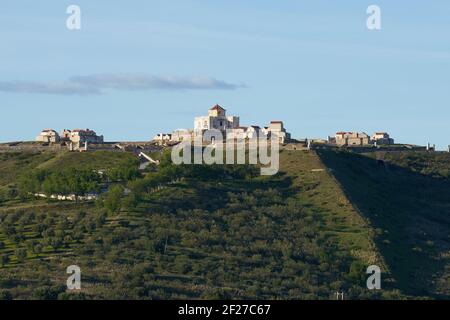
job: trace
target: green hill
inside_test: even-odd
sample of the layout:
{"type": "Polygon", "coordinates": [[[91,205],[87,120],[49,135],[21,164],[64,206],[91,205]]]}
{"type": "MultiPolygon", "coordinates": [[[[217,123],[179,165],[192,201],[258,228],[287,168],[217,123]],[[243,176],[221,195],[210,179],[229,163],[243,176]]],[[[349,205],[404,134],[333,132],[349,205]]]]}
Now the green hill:
{"type": "Polygon", "coordinates": [[[335,299],[335,292],[345,292],[346,299],[366,299],[420,297],[449,297],[448,263],[448,179],[445,175],[446,162],[439,158],[435,162],[415,160],[415,172],[403,167],[410,155],[382,155],[388,165],[376,160],[379,155],[364,156],[350,153],[325,151],[315,152],[282,150],[280,174],[272,177],[261,177],[253,166],[173,166],[164,157],[159,168],[151,167],[141,176],[116,174],[136,156],[127,152],[49,153],[0,155],[0,173],[8,174],[0,183],[0,296],[27,299],[99,299],[106,298],[139,299],[207,298],[264,299],[335,299]],[[104,180],[113,185],[97,202],[76,202],[39,200],[19,196],[22,179],[40,179],[36,185],[47,185],[46,179],[52,179],[53,187],[65,182],[54,178],[88,169],[115,172],[104,180]],[[80,294],[65,292],[66,266],[78,264],[82,271],[82,289],[80,294]],[[373,264],[380,266],[383,273],[382,291],[369,291],[366,287],[366,267],[373,264]],[[129,189],[128,195],[122,195],[123,186],[129,189]]]}
{"type": "Polygon", "coordinates": [[[409,294],[446,298],[450,297],[450,179],[448,179],[448,171],[450,167],[450,155],[443,153],[399,152],[371,154],[367,156],[344,152],[321,151],[320,157],[340,183],[347,196],[368,222],[376,234],[375,240],[378,247],[402,291],[409,294]]]}

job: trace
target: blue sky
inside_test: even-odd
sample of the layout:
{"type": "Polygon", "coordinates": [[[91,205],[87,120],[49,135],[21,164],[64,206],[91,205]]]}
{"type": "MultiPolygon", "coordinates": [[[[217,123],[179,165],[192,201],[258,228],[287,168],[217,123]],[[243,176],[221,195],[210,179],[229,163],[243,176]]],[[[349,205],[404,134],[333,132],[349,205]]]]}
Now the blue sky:
{"type": "Polygon", "coordinates": [[[110,140],[149,140],[155,133],[193,127],[193,116],[202,115],[215,103],[223,105],[230,114],[240,115],[243,125],[265,125],[271,120],[282,120],[295,137],[325,137],[337,131],[388,131],[397,141],[420,144],[436,143],[441,149],[450,144],[450,2],[446,0],[423,1],[411,0],[392,1],[258,0],[234,0],[108,1],[104,0],[35,1],[2,1],[0,9],[0,141],[32,140],[42,128],[93,128],[110,140]],[[82,13],[82,30],[69,32],[66,27],[66,7],[72,4],[80,5],[82,13]],[[373,3],[381,7],[382,31],[369,31],[366,27],[366,8],[373,3]]]}

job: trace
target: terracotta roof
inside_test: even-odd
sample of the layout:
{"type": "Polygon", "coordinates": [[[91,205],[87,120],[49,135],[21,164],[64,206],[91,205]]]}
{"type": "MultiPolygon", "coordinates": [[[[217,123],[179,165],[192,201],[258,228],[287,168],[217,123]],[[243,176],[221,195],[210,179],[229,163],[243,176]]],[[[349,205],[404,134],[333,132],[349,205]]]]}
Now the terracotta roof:
{"type": "Polygon", "coordinates": [[[217,104],[210,109],[211,110],[221,110],[225,111],[226,110],[219,105],[217,104]]]}

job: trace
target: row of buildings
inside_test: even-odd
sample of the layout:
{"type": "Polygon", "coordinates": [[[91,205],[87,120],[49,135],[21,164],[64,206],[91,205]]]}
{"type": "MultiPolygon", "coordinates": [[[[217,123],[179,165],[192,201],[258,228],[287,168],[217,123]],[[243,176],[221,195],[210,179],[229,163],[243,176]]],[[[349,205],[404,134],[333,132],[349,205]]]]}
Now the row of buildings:
{"type": "MultiPolygon", "coordinates": [[[[257,125],[241,126],[239,116],[228,116],[224,108],[217,104],[208,110],[208,114],[204,116],[194,117],[194,129],[181,129],[175,130],[171,133],[160,133],[154,136],[153,141],[159,144],[164,144],[177,143],[181,141],[190,141],[200,134],[205,142],[210,142],[216,138],[211,132],[220,132],[224,139],[251,139],[259,137],[266,137],[268,140],[274,136],[278,137],[280,143],[295,142],[285,128],[283,122],[278,120],[271,121],[268,126],[262,127],[257,125]]],[[[64,129],[59,135],[54,129],[45,129],[36,137],[36,141],[44,143],[59,143],[67,145],[71,150],[80,149],[84,146],[87,148],[87,144],[102,144],[105,137],[97,135],[95,131],[88,129],[78,129],[70,130],[64,129]]],[[[324,143],[340,146],[394,145],[394,141],[387,132],[377,132],[371,136],[363,132],[337,132],[334,136],[322,141],[324,143]]]]}
{"type": "Polygon", "coordinates": [[[39,142],[46,143],[64,143],[68,144],[70,143],[77,148],[81,147],[83,143],[84,144],[89,143],[99,144],[104,142],[104,137],[97,135],[95,131],[88,129],[76,129],[72,130],[64,129],[61,133],[61,135],[56,131],[52,129],[45,129],[34,139],[39,142]]]}
{"type": "Polygon", "coordinates": [[[245,126],[241,126],[239,116],[227,116],[225,109],[218,105],[216,105],[208,110],[208,115],[204,116],[195,117],[194,122],[194,129],[181,129],[175,130],[171,133],[161,133],[156,135],[153,140],[159,143],[177,142],[191,140],[197,135],[201,135],[208,141],[208,136],[203,134],[206,132],[213,131],[220,131],[224,139],[250,139],[263,136],[267,137],[269,140],[273,135],[279,138],[280,143],[284,143],[291,140],[291,136],[284,127],[283,121],[271,121],[267,127],[261,127],[257,125],[245,126]]]}
{"type": "MultiPolygon", "coordinates": [[[[278,136],[281,144],[292,141],[290,133],[287,132],[282,121],[271,121],[267,127],[261,127],[256,125],[246,126],[241,126],[239,116],[227,116],[225,109],[217,104],[208,110],[208,115],[204,116],[195,117],[194,122],[194,129],[182,129],[176,130],[171,133],[161,133],[156,135],[152,140],[161,144],[191,140],[198,134],[202,134],[208,131],[218,130],[223,133],[224,139],[250,139],[262,136],[269,138],[274,135],[278,136]]],[[[340,146],[358,146],[381,145],[393,145],[394,141],[387,132],[377,132],[371,136],[363,132],[337,132],[334,137],[328,137],[328,140],[324,140],[323,143],[340,146]]],[[[206,136],[206,142],[209,138],[206,136]]]]}
{"type": "Polygon", "coordinates": [[[389,133],[383,132],[377,132],[371,136],[370,136],[364,132],[337,132],[334,137],[328,137],[328,143],[335,144],[339,146],[356,146],[379,145],[394,145],[394,139],[390,137],[389,133]]]}

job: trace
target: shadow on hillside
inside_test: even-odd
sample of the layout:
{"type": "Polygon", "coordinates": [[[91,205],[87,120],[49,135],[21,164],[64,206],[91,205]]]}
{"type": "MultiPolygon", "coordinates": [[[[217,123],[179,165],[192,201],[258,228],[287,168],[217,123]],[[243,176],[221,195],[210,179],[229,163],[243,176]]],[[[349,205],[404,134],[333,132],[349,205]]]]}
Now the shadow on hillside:
{"type": "Polygon", "coordinates": [[[317,152],[324,163],[332,172],[344,190],[348,197],[375,230],[375,238],[376,244],[389,267],[396,282],[396,286],[407,294],[420,296],[429,295],[440,298],[450,298],[450,260],[449,256],[450,246],[450,179],[439,179],[413,172],[405,168],[397,166],[354,153],[322,150],[317,152]]]}

